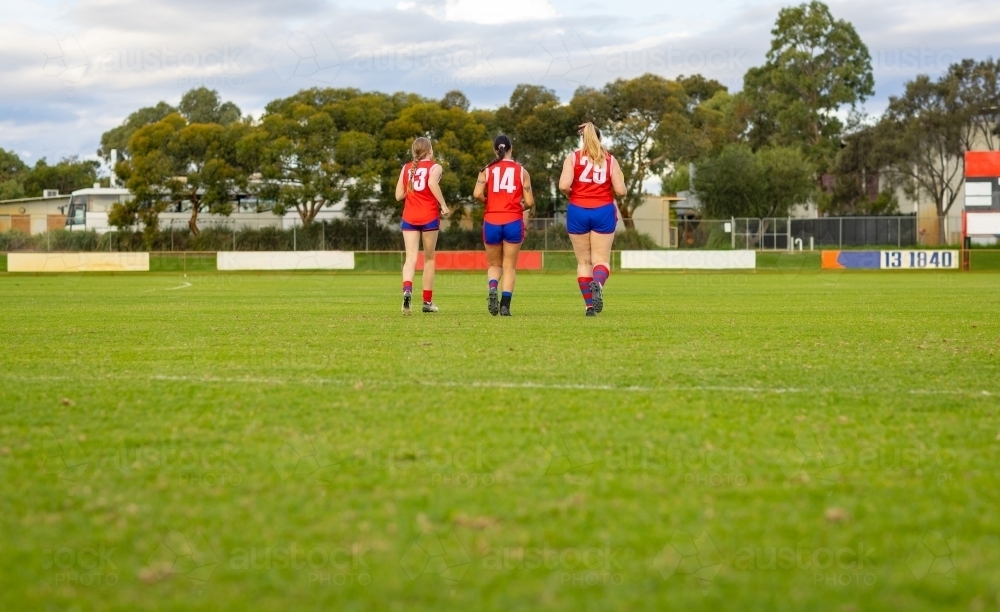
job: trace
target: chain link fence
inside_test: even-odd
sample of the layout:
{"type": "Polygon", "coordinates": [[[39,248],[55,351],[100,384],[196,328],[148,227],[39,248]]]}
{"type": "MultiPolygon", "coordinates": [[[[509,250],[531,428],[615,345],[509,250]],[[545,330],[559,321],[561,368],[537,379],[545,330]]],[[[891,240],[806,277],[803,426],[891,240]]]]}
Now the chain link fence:
{"type": "Polygon", "coordinates": [[[802,219],[792,218],[734,218],[727,220],[681,219],[676,222],[678,237],[676,248],[690,249],[810,250],[820,248],[893,247],[897,248],[925,246],[960,246],[960,223],[954,218],[918,217],[912,215],[884,217],[831,217],[802,219]]]}
{"type": "MultiPolygon", "coordinates": [[[[402,235],[397,224],[371,220],[323,219],[304,227],[297,217],[276,218],[271,215],[241,215],[235,219],[202,214],[197,221],[198,233],[190,231],[188,214],[167,214],[161,217],[159,231],[151,240],[137,231],[64,231],[61,227],[38,233],[17,225],[10,216],[0,215],[0,251],[183,251],[326,250],[385,251],[403,250],[402,235]]],[[[960,224],[956,218],[919,217],[913,215],[886,217],[765,218],[697,219],[634,218],[620,221],[615,249],[747,249],[767,251],[811,250],[829,248],[960,246],[960,224]]],[[[566,230],[564,217],[527,219],[523,249],[547,251],[570,251],[573,247],[566,230]]],[[[482,250],[481,228],[468,219],[458,221],[444,220],[438,240],[438,250],[482,250]]]]}

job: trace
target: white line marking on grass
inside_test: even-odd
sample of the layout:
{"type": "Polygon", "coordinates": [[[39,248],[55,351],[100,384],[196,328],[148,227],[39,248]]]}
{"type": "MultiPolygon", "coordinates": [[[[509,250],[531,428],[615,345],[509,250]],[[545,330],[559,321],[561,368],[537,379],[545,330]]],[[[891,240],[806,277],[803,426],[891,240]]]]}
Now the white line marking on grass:
{"type": "MultiPolygon", "coordinates": [[[[663,386],[657,387],[560,383],[478,381],[465,382],[451,381],[369,381],[362,381],[366,388],[390,387],[395,388],[417,384],[421,386],[468,389],[524,389],[650,393],[677,392],[710,392],[760,394],[829,394],[862,395],[894,394],[968,396],[980,398],[990,398],[1000,395],[1000,391],[949,389],[936,389],[932,390],[912,389],[904,391],[892,389],[826,388],[811,388],[779,387],[772,388],[745,386],[690,385],[663,386]]],[[[154,382],[206,383],[213,384],[253,384],[355,387],[359,381],[355,378],[348,379],[252,377],[233,377],[173,375],[151,375],[144,379],[154,382]]],[[[21,382],[124,380],[141,380],[139,376],[107,375],[64,376],[19,376],[3,372],[0,379],[21,382]]]]}
{"type": "MultiPolygon", "coordinates": [[[[869,390],[853,388],[847,389],[823,388],[816,389],[788,387],[768,388],[744,386],[689,385],[654,387],[575,384],[552,384],[529,382],[522,383],[496,382],[491,381],[463,383],[459,382],[421,381],[420,385],[429,386],[466,388],[537,389],[634,392],[722,392],[760,394],[830,394],[834,393],[872,395],[882,393],[893,393],[897,391],[879,389],[869,390]]],[[[991,396],[991,392],[984,390],[943,390],[908,390],[909,394],[926,395],[974,395],[991,396]]]]}
{"type": "Polygon", "coordinates": [[[160,290],[170,291],[175,290],[186,288],[192,286],[192,284],[185,281],[182,285],[175,287],[159,289],[153,289],[145,290],[140,293],[154,292],[160,290]]]}

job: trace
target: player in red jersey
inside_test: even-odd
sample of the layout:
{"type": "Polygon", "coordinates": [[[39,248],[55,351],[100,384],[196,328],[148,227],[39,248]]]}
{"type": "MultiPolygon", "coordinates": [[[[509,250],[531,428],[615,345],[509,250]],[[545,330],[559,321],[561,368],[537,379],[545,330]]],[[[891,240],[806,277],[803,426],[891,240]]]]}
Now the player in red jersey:
{"type": "Polygon", "coordinates": [[[582,137],[582,147],[565,158],[558,188],[570,199],[567,211],[567,228],[577,259],[578,284],[586,305],[586,316],[593,316],[603,310],[603,288],[610,274],[610,256],[618,218],[615,196],[625,196],[626,188],[619,164],[601,143],[600,131],[590,122],[580,125],[579,133],[582,137]]]}
{"type": "Polygon", "coordinates": [[[433,159],[433,151],[430,139],[420,136],[413,143],[411,148],[413,161],[403,166],[398,180],[395,193],[397,201],[405,201],[401,225],[406,251],[406,256],[403,268],[403,300],[402,311],[405,316],[411,314],[412,287],[420,244],[422,235],[425,258],[423,274],[423,312],[428,313],[438,312],[438,308],[433,302],[432,295],[435,272],[434,254],[440,226],[440,216],[450,213],[439,185],[443,170],[433,159]]]}
{"type": "Polygon", "coordinates": [[[518,255],[524,236],[524,223],[525,209],[534,206],[534,201],[529,174],[521,165],[513,160],[511,140],[505,135],[500,135],[494,141],[495,158],[479,174],[473,196],[485,205],[483,236],[489,266],[488,273],[489,288],[488,299],[488,309],[491,315],[511,316],[510,309],[515,280],[518,255]],[[502,278],[502,294],[498,302],[498,286],[502,278]]]}

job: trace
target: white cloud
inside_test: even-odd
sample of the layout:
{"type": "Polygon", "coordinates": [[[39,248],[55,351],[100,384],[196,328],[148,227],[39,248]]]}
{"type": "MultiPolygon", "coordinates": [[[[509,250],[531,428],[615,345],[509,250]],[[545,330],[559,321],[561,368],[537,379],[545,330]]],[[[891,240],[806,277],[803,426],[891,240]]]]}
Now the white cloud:
{"type": "Polygon", "coordinates": [[[447,0],[445,11],[445,18],[450,21],[461,21],[481,24],[496,25],[519,22],[551,19],[558,16],[557,10],[546,0],[504,0],[495,2],[479,0],[447,0]]]}
{"type": "Polygon", "coordinates": [[[495,25],[546,20],[558,17],[559,13],[548,0],[505,0],[493,2],[488,0],[402,0],[395,5],[397,10],[407,12],[419,12],[443,21],[472,23],[482,25],[495,25]]]}

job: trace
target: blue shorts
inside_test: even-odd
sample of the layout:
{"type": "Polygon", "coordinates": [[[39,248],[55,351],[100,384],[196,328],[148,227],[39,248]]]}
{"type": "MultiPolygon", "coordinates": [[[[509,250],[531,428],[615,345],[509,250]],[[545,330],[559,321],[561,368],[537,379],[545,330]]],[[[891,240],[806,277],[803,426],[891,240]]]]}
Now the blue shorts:
{"type": "Polygon", "coordinates": [[[525,229],[523,220],[518,220],[504,224],[492,224],[484,221],[482,232],[484,243],[488,245],[499,245],[504,242],[514,244],[519,244],[523,242],[525,229]]]}
{"type": "Polygon", "coordinates": [[[411,224],[405,221],[401,221],[401,231],[414,231],[423,232],[436,231],[440,229],[440,219],[437,219],[429,223],[418,225],[411,224]]]}
{"type": "Polygon", "coordinates": [[[595,208],[586,208],[570,203],[567,209],[567,221],[566,226],[569,234],[585,234],[592,231],[603,234],[613,234],[616,230],[618,218],[616,205],[612,203],[595,208]]]}

